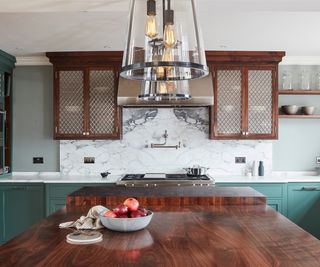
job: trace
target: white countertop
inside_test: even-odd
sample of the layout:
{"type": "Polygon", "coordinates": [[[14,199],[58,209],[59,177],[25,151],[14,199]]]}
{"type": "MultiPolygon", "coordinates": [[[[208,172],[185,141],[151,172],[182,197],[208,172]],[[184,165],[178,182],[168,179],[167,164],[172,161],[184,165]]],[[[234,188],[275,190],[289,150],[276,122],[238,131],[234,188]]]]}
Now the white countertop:
{"type": "Polygon", "coordinates": [[[63,175],[59,173],[47,173],[49,172],[44,173],[14,173],[10,176],[0,178],[0,183],[8,183],[12,182],[17,183],[115,183],[119,178],[120,180],[121,175],[110,175],[106,178],[103,178],[99,175],[82,176],[80,175],[77,176],[63,175]]]}
{"type": "MultiPolygon", "coordinates": [[[[80,176],[82,175],[75,176],[63,175],[59,173],[53,172],[36,172],[20,173],[21,172],[4,177],[0,178],[0,183],[68,183],[114,183],[124,175],[110,175],[106,178],[102,178],[100,175],[80,176]]],[[[317,176],[310,172],[310,173],[303,172],[299,173],[295,172],[294,173],[284,172],[276,173],[272,175],[268,175],[263,177],[232,176],[213,176],[216,183],[278,183],[301,182],[320,182],[320,176],[317,176]]]]}

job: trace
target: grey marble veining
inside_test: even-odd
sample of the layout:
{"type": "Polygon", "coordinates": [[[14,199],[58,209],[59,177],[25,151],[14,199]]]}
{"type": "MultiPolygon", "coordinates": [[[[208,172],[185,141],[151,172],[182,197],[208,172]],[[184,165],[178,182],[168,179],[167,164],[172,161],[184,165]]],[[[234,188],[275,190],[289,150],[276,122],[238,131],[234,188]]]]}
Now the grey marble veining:
{"type": "Polygon", "coordinates": [[[268,141],[221,141],[209,140],[209,114],[207,108],[128,108],[123,110],[123,140],[101,140],[97,141],[83,140],[78,141],[70,140],[60,142],[60,168],[62,173],[72,175],[83,174],[87,175],[97,174],[108,169],[112,174],[158,172],[182,172],[184,167],[188,167],[198,164],[210,168],[209,173],[213,175],[243,175],[253,160],[264,160],[266,175],[272,172],[272,143],[268,141]],[[169,132],[168,145],[175,145],[181,141],[182,145],[180,149],[154,149],[150,148],[151,143],[162,143],[165,129],[169,132]],[[235,156],[246,156],[248,164],[235,164],[235,156]],[[95,164],[84,164],[82,159],[87,156],[95,157],[95,164]]]}

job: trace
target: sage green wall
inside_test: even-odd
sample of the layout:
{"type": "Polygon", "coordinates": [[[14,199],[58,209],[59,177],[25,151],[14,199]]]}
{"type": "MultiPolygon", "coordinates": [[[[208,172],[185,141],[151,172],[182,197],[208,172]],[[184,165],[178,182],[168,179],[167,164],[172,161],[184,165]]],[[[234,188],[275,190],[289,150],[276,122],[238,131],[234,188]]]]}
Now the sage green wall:
{"type": "Polygon", "coordinates": [[[13,171],[59,171],[59,142],[53,139],[53,127],[52,88],[52,67],[48,66],[30,66],[26,67],[17,67],[14,71],[13,100],[13,171]],[[33,164],[33,157],[44,157],[44,164],[33,164]]]}
{"type": "MultiPolygon", "coordinates": [[[[315,170],[316,164],[316,157],[320,155],[320,119],[279,119],[279,140],[273,142],[273,169],[276,171],[311,171],[315,170]]],[[[279,71],[279,88],[282,89],[282,75],[284,71],[291,76],[292,88],[300,88],[299,78],[302,72],[304,71],[310,82],[310,88],[319,88],[317,76],[320,70],[320,66],[304,65],[294,65],[290,66],[280,66],[279,71]]],[[[279,100],[279,106],[294,104],[300,106],[314,106],[317,108],[316,113],[320,115],[320,95],[280,95],[279,100]]]]}
{"type": "MultiPolygon", "coordinates": [[[[52,67],[48,66],[39,66],[35,67],[17,67],[14,72],[13,109],[13,165],[14,171],[59,171],[59,141],[54,141],[52,135],[53,131],[52,84],[52,67]],[[31,158],[35,156],[44,156],[44,164],[33,164],[31,158]]],[[[273,169],[277,171],[301,171],[312,170],[316,167],[315,160],[316,156],[320,156],[320,120],[314,120],[280,119],[279,124],[279,140],[273,142],[273,169]]],[[[314,105],[318,107],[318,113],[320,113],[320,96],[281,96],[279,100],[279,105],[289,104],[306,105],[314,105]]]]}
{"type": "MultiPolygon", "coordinates": [[[[316,165],[316,157],[320,155],[320,119],[279,119],[279,140],[273,142],[273,170],[278,171],[311,171],[315,169],[316,165]]],[[[320,113],[320,96],[283,96],[285,95],[279,97],[279,105],[295,104],[299,106],[312,105],[317,107],[317,113],[320,113]]]]}

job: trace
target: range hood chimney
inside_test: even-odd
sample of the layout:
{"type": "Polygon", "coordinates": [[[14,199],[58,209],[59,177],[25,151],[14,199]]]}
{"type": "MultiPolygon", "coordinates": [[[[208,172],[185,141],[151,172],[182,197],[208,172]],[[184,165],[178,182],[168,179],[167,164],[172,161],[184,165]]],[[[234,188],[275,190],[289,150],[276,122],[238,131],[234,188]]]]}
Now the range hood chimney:
{"type": "Polygon", "coordinates": [[[191,99],[187,100],[153,101],[146,101],[138,99],[138,95],[140,94],[141,82],[122,78],[121,76],[119,79],[118,92],[118,96],[117,100],[119,106],[212,106],[214,102],[212,77],[211,73],[209,75],[203,78],[189,81],[189,88],[191,96],[191,99]]]}

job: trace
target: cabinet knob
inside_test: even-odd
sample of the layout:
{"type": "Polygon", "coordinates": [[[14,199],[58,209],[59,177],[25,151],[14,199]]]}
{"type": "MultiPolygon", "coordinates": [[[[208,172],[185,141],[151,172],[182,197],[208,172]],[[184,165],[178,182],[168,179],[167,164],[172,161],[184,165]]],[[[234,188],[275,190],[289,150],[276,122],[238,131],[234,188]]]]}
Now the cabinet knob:
{"type": "Polygon", "coordinates": [[[86,132],[83,132],[83,135],[86,135],[86,132]]]}

